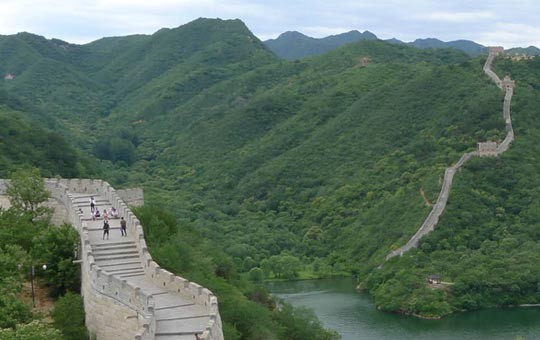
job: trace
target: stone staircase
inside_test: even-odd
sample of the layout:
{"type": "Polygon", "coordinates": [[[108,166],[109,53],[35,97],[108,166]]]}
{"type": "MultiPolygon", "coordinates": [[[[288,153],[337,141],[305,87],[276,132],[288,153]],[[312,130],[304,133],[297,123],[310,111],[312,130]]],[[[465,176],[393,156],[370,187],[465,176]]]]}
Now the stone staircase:
{"type": "Polygon", "coordinates": [[[93,220],[90,213],[90,197],[93,196],[96,201],[96,205],[102,213],[104,209],[110,210],[112,204],[105,197],[97,195],[71,193],[71,198],[76,211],[82,211],[82,220],[86,223],[90,242],[91,252],[95,261],[95,265],[105,273],[111,275],[128,284],[139,288],[144,295],[153,297],[155,321],[155,339],[180,340],[194,340],[199,338],[207,327],[210,317],[206,309],[202,306],[195,304],[193,300],[179,294],[175,294],[158,285],[148,277],[145,271],[142,258],[133,235],[122,236],[120,230],[120,219],[109,219],[110,228],[109,233],[109,239],[103,239],[103,218],[93,220]]]}

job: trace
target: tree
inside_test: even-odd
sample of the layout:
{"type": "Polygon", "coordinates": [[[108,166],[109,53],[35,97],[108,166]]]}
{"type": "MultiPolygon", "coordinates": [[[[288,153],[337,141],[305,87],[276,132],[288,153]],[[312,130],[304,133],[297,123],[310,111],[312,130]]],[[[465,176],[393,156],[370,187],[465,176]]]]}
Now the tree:
{"type": "Polygon", "coordinates": [[[59,329],[68,340],[78,340],[87,339],[87,332],[84,324],[85,318],[83,302],[81,296],[67,291],[65,295],[58,299],[52,313],[55,328],[59,329]]]}
{"type": "Polygon", "coordinates": [[[18,324],[15,330],[11,329],[0,329],[0,340],[65,340],[60,331],[51,327],[40,321],[35,320],[27,324],[18,324]]]}
{"type": "Polygon", "coordinates": [[[35,168],[25,169],[12,173],[10,178],[11,180],[7,187],[7,194],[13,209],[17,210],[24,214],[28,215],[32,221],[42,220],[47,221],[50,217],[51,209],[42,206],[42,203],[46,201],[50,196],[49,192],[45,190],[44,182],[40,174],[39,169],[35,168]]]}
{"type": "Polygon", "coordinates": [[[69,290],[77,290],[79,286],[79,277],[78,265],[74,264],[75,256],[75,252],[79,238],[77,231],[69,225],[65,224],[59,227],[51,226],[42,230],[33,240],[34,246],[32,251],[34,260],[47,264],[48,268],[43,274],[46,278],[48,285],[52,286],[55,294],[62,294],[69,290]]]}
{"type": "MultiPolygon", "coordinates": [[[[27,322],[31,320],[31,312],[29,306],[20,300],[18,296],[20,292],[20,288],[16,286],[16,283],[9,280],[0,287],[0,329],[2,328],[15,327],[16,324],[23,322],[27,322]]],[[[0,334],[0,339],[5,339],[1,336],[0,334]]]]}
{"type": "Polygon", "coordinates": [[[252,268],[249,272],[249,276],[250,280],[257,282],[262,282],[264,278],[263,272],[261,268],[255,267],[256,268],[252,268]]]}

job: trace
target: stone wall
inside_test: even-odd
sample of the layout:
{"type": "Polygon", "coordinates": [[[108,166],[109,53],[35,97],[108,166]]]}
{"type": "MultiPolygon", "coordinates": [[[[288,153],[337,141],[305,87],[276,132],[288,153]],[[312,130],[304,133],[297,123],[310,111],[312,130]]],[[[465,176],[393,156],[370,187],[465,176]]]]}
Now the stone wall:
{"type": "Polygon", "coordinates": [[[142,259],[146,277],[167,290],[184,296],[192,300],[196,304],[203,306],[207,309],[210,319],[204,332],[199,338],[203,340],[223,340],[222,326],[218,308],[217,299],[211,291],[197,284],[175,275],[161,268],[157,263],[153,261],[146,244],[142,227],[140,222],[113,188],[107,183],[99,180],[74,179],[70,180],[60,179],[46,180],[46,185],[52,196],[65,205],[68,217],[71,222],[81,235],[82,253],[82,278],[87,327],[100,339],[154,339],[155,328],[154,307],[153,297],[145,295],[139,287],[132,286],[114,276],[104,272],[97,266],[93,257],[88,236],[88,228],[81,215],[74,208],[70,192],[83,193],[105,196],[127,221],[128,234],[135,235],[136,246],[142,259]],[[118,324],[116,328],[107,329],[106,325],[113,325],[118,324]]]}
{"type": "Polygon", "coordinates": [[[499,156],[507,150],[514,139],[514,132],[512,126],[510,111],[512,95],[515,84],[507,75],[503,81],[491,70],[491,65],[495,58],[504,52],[503,47],[490,47],[490,51],[483,68],[485,73],[501,90],[505,91],[505,95],[503,107],[503,117],[505,121],[505,126],[507,134],[503,142],[498,145],[493,142],[478,143],[479,145],[478,151],[471,152],[463,154],[458,162],[445,170],[442,187],[436,203],[429,214],[415,234],[409,240],[405,245],[392,251],[386,256],[386,260],[402,255],[409,250],[417,247],[421,238],[430,232],[434,230],[446,206],[455,173],[462,167],[464,163],[474,156],[499,156]]]}
{"type": "MultiPolygon", "coordinates": [[[[74,206],[71,192],[92,194],[105,196],[126,220],[128,233],[135,236],[136,245],[142,259],[146,277],[168,291],[183,295],[197,304],[205,307],[211,318],[199,340],[223,340],[221,319],[219,313],[217,299],[211,291],[197,284],[175,275],[163,269],[153,261],[146,244],[142,227],[139,221],[119,195],[109,184],[101,180],[79,179],[47,179],[44,184],[54,200],[50,204],[60,211],[59,218],[71,223],[79,232],[81,243],[81,290],[84,300],[87,329],[98,339],[132,339],[147,340],[154,339],[155,330],[154,307],[153,297],[142,292],[140,288],[131,285],[103,271],[95,262],[90,244],[87,224],[74,206]]],[[[141,188],[132,190],[123,190],[123,194],[135,205],[144,201],[141,188]]],[[[0,195],[5,194],[9,180],[0,179],[0,195]]]]}
{"type": "MultiPolygon", "coordinates": [[[[151,311],[153,302],[150,296],[144,296],[137,287],[133,287],[113,276],[103,272],[95,263],[90,245],[87,225],[83,220],[83,216],[78,213],[74,207],[69,188],[73,188],[68,180],[48,179],[45,187],[51,192],[51,196],[64,206],[67,212],[68,219],[79,232],[81,243],[81,289],[85,307],[86,325],[90,333],[98,339],[153,339],[152,318],[151,311]]],[[[77,183],[87,185],[87,182],[77,181],[77,183]]]]}
{"type": "Polygon", "coordinates": [[[129,206],[140,206],[144,205],[144,194],[142,188],[131,188],[127,189],[120,189],[116,190],[117,193],[120,198],[129,206]]]}

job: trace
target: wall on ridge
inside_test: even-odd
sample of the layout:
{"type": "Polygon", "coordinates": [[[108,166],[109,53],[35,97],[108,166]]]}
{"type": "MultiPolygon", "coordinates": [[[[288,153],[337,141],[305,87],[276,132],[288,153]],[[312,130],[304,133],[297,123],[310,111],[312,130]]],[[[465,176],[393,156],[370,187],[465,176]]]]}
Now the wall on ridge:
{"type": "MultiPolygon", "coordinates": [[[[446,206],[455,173],[462,167],[464,163],[474,156],[483,156],[483,151],[481,146],[478,151],[471,152],[463,154],[458,162],[445,170],[442,187],[436,203],[429,214],[415,234],[409,240],[405,245],[390,252],[385,259],[388,260],[396,256],[400,256],[411,249],[417,247],[421,238],[435,229],[440,217],[444,211],[446,206]]],[[[514,139],[514,133],[511,122],[510,109],[513,90],[515,83],[507,76],[501,81],[497,74],[491,70],[491,65],[497,55],[502,54],[505,50],[501,47],[492,47],[483,67],[485,74],[490,77],[501,90],[505,91],[503,109],[503,113],[507,134],[504,140],[490,155],[497,156],[502,154],[507,150],[514,139]]],[[[479,143],[479,146],[483,145],[491,143],[479,143]]]]}
{"type": "Polygon", "coordinates": [[[140,289],[127,285],[122,281],[104,272],[96,266],[93,258],[88,235],[88,228],[81,215],[79,215],[73,204],[66,180],[51,179],[46,181],[46,188],[59,203],[65,207],[68,219],[79,232],[81,240],[81,291],[84,300],[86,320],[86,325],[90,333],[98,339],[153,339],[153,329],[148,310],[152,306],[151,297],[145,296],[140,293],[140,289]]]}
{"type": "MultiPolygon", "coordinates": [[[[113,188],[107,183],[100,180],[79,179],[65,180],[52,179],[46,181],[47,187],[53,197],[66,206],[68,218],[81,234],[83,267],[83,292],[85,292],[85,308],[92,310],[91,316],[87,311],[87,326],[98,335],[98,339],[134,339],[154,339],[155,329],[154,304],[152,295],[145,295],[139,287],[135,287],[101,270],[96,264],[93,257],[88,236],[88,227],[73,205],[71,193],[86,193],[105,197],[126,221],[128,235],[134,235],[135,241],[147,279],[170,292],[181,295],[191,300],[196,304],[205,307],[210,318],[203,332],[198,338],[202,340],[223,340],[222,325],[218,308],[217,299],[211,291],[197,284],[175,275],[163,269],[153,260],[147,248],[142,227],[139,221],[113,188]],[[110,324],[117,322],[124,322],[129,330],[122,329],[123,334],[119,335],[115,333],[117,329],[102,329],[103,323],[110,324]],[[87,308],[87,296],[89,295],[87,308]]],[[[129,194],[140,199],[141,195],[134,190],[129,194]]]]}

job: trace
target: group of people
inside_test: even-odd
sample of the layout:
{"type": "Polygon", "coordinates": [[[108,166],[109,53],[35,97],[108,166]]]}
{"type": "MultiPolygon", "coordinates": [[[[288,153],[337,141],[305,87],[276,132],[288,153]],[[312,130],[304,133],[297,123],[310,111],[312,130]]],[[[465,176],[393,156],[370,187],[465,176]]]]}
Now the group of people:
{"type": "MultiPolygon", "coordinates": [[[[107,209],[103,209],[103,222],[104,220],[103,229],[103,239],[105,239],[105,235],[109,240],[109,231],[110,229],[109,218],[114,219],[119,219],[119,212],[115,207],[111,207],[108,213],[107,209]]],[[[96,206],[96,202],[93,196],[91,196],[90,201],[90,207],[91,211],[92,219],[95,220],[101,217],[101,214],[98,207],[96,206]]],[[[122,216],[120,219],[120,227],[122,237],[127,237],[127,223],[122,216]]]]}
{"type": "MultiPolygon", "coordinates": [[[[119,218],[119,214],[116,208],[112,207],[108,212],[106,208],[103,211],[103,218],[104,220],[108,220],[109,218],[113,219],[117,219],[119,218]]],[[[98,207],[94,207],[96,208],[92,212],[91,210],[92,219],[94,220],[98,219],[102,217],[101,212],[100,212],[98,207]]]]}
{"type": "MultiPolygon", "coordinates": [[[[120,224],[121,236],[123,237],[127,237],[127,224],[123,217],[122,216],[120,220],[120,224]]],[[[108,219],[104,219],[103,232],[103,239],[105,239],[105,235],[109,240],[109,233],[110,227],[108,219]]]]}

